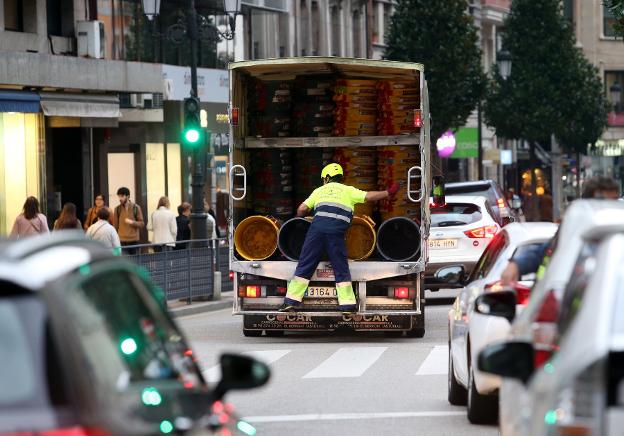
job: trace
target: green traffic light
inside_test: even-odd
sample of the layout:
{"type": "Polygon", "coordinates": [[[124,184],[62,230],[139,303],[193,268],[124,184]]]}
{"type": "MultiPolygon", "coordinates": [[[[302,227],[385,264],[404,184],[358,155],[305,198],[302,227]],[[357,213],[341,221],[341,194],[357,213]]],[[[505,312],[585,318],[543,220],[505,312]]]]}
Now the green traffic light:
{"type": "Polygon", "coordinates": [[[125,338],[121,343],[121,349],[124,355],[130,355],[136,352],[137,348],[138,348],[135,340],[131,338],[125,338]]]}
{"type": "Polygon", "coordinates": [[[198,142],[200,138],[200,134],[199,130],[191,128],[191,129],[186,130],[185,134],[185,138],[188,143],[193,144],[194,144],[198,142]]]}

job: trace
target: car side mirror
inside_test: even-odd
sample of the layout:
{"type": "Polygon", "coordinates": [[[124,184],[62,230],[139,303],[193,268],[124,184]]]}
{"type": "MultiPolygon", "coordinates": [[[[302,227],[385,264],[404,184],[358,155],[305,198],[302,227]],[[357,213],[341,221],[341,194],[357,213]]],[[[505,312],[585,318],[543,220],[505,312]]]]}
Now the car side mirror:
{"type": "Polygon", "coordinates": [[[516,313],[516,307],[517,301],[515,291],[498,291],[483,294],[476,298],[474,304],[474,311],[480,314],[501,317],[505,318],[511,323],[515,317],[516,313]]]}
{"type": "Polygon", "coordinates": [[[436,271],[435,276],[436,280],[451,285],[463,285],[465,281],[465,270],[463,265],[454,265],[441,268],[436,271]]]}
{"type": "Polygon", "coordinates": [[[270,379],[270,370],[267,365],[251,357],[233,354],[222,354],[220,360],[222,376],[216,388],[216,394],[218,399],[222,398],[227,391],[234,390],[239,390],[255,388],[264,385],[270,379]]]}
{"type": "Polygon", "coordinates": [[[534,371],[534,350],[532,344],[525,342],[503,342],[486,346],[479,354],[477,363],[480,371],[500,376],[506,378],[510,378],[519,380],[526,384],[530,378],[534,371]]]}

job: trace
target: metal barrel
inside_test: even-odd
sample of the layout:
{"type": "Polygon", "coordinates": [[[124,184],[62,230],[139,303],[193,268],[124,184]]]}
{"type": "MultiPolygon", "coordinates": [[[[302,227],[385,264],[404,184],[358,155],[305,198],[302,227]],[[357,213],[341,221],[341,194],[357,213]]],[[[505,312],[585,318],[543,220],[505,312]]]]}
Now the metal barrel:
{"type": "Polygon", "coordinates": [[[276,218],[258,215],[245,218],[236,228],[234,234],[234,243],[236,250],[241,257],[250,261],[267,259],[273,255],[277,249],[277,243],[279,228],[279,223],[276,218]]]}
{"type": "Polygon", "coordinates": [[[349,228],[346,233],[346,245],[348,258],[352,260],[364,260],[371,256],[375,249],[377,238],[374,221],[370,217],[363,215],[365,216],[355,216],[349,228]]]}
{"type": "Polygon", "coordinates": [[[311,222],[305,218],[295,217],[285,222],[279,230],[278,241],[278,246],[281,253],[288,259],[292,261],[297,261],[300,257],[307,232],[310,228],[311,222]]]}
{"type": "Polygon", "coordinates": [[[377,233],[377,248],[379,252],[386,260],[393,261],[406,261],[414,259],[419,255],[421,242],[420,228],[416,222],[406,217],[394,217],[382,223],[377,233]]]}

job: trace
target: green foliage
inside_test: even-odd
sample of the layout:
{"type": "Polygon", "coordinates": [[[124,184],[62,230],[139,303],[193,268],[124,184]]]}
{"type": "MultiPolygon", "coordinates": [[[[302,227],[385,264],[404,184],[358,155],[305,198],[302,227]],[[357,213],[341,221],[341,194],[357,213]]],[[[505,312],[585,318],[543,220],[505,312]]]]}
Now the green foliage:
{"type": "Polygon", "coordinates": [[[448,129],[454,129],[462,127],[484,93],[485,78],[481,64],[481,52],[478,46],[478,36],[472,18],[468,13],[468,2],[464,0],[445,0],[442,7],[440,3],[429,0],[398,0],[395,12],[391,18],[385,58],[392,60],[423,63],[430,96],[430,110],[432,118],[431,134],[433,141],[448,129]]]}
{"type": "Polygon", "coordinates": [[[532,143],[549,144],[551,135],[555,134],[564,148],[579,150],[598,139],[606,124],[606,106],[601,83],[596,71],[575,45],[574,35],[570,26],[562,15],[559,0],[513,0],[510,13],[506,21],[506,31],[503,37],[503,46],[510,52],[512,59],[512,72],[508,80],[503,80],[494,67],[494,78],[488,91],[484,108],[486,123],[495,128],[498,135],[508,138],[525,139],[532,143]]]}

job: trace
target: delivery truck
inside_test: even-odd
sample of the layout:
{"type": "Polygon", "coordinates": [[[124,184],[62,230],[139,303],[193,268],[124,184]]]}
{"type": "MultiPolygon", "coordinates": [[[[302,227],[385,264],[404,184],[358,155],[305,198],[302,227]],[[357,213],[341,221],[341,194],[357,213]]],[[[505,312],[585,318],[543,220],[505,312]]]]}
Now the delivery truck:
{"type": "Polygon", "coordinates": [[[422,64],[334,57],[302,57],[234,62],[229,65],[230,106],[229,229],[230,266],[235,295],[233,313],[242,316],[244,336],[278,336],[287,331],[332,331],[342,329],[361,331],[384,331],[393,336],[422,337],[425,333],[424,271],[428,253],[430,172],[430,122],[427,84],[422,64]],[[287,283],[293,276],[310,219],[294,218],[297,206],[321,183],[321,167],[330,162],[341,163],[345,173],[344,183],[365,190],[382,190],[396,182],[401,186],[397,196],[380,203],[355,206],[355,217],[346,237],[350,270],[357,299],[357,312],[346,314],[339,311],[332,267],[326,258],[320,261],[299,311],[286,313],[278,312],[286,293],[287,283]]]}

